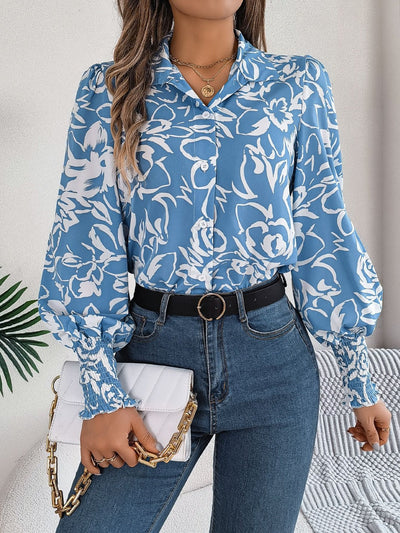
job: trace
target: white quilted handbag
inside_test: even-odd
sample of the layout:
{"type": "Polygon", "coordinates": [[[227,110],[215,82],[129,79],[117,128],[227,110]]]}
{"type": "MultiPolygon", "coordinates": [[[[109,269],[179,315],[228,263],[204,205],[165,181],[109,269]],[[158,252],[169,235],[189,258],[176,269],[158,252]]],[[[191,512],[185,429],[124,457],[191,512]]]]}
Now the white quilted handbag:
{"type": "MultiPolygon", "coordinates": [[[[159,462],[180,461],[188,461],[191,451],[191,432],[190,427],[198,405],[196,395],[193,391],[194,370],[164,365],[135,362],[117,362],[117,376],[123,388],[129,396],[142,402],[136,408],[150,432],[163,446],[162,452],[155,454],[144,449],[131,431],[129,445],[133,446],[138,455],[138,461],[154,468],[159,462]]],[[[50,408],[49,417],[49,429],[46,444],[46,450],[49,454],[48,459],[48,468],[49,484],[52,488],[52,504],[61,518],[63,511],[70,515],[79,503],[78,496],[86,491],[90,482],[91,473],[85,467],[84,472],[75,487],[75,493],[64,505],[62,493],[58,488],[57,475],[57,458],[55,454],[57,443],[80,445],[80,435],[82,423],[78,413],[84,408],[84,398],[82,388],[79,382],[80,372],[80,361],[64,361],[61,374],[54,378],[51,385],[55,396],[50,408]],[[53,386],[58,379],[59,381],[57,391],[53,386]]]]}

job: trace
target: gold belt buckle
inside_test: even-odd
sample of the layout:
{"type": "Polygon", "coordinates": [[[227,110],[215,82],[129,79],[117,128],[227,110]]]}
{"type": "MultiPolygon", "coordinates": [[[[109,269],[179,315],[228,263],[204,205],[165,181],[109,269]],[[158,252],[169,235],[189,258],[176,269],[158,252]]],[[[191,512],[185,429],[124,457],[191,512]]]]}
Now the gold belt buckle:
{"type": "Polygon", "coordinates": [[[203,295],[202,295],[198,302],[197,306],[198,314],[204,319],[209,321],[214,319],[213,318],[213,317],[209,318],[205,317],[202,313],[200,307],[201,309],[201,303],[204,298],[211,295],[215,295],[219,297],[222,301],[223,303],[223,307],[222,311],[219,316],[216,317],[217,320],[221,318],[224,314],[226,309],[226,304],[225,300],[220,294],[212,292],[210,292],[203,295]]]}

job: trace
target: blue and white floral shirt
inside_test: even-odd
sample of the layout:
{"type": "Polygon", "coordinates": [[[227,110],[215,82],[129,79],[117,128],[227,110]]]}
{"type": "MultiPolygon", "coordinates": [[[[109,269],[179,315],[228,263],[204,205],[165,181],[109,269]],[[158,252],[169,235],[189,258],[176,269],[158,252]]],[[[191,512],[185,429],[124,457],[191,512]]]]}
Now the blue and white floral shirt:
{"type": "Polygon", "coordinates": [[[38,299],[40,315],[59,342],[75,351],[79,359],[86,408],[79,415],[83,419],[139,403],[127,395],[116,376],[115,353],[130,341],[135,325],[129,311],[128,272],[144,287],[189,294],[242,289],[271,278],[276,272],[291,273],[295,303],[310,333],[325,346],[333,349],[341,372],[344,391],[349,406],[357,407],[376,404],[380,392],[371,380],[365,337],[373,333],[382,308],[382,288],[372,263],[346,211],[343,195],[342,161],[336,114],[329,75],[322,62],[310,55],[290,55],[266,53],[253,46],[237,28],[238,52],[226,83],[206,106],[169,59],[169,41],[172,31],[164,37],[152,63],[152,85],[146,97],[148,119],[142,129],[137,159],[146,181],[133,180],[131,195],[115,166],[110,121],[111,96],[105,85],[105,73],[112,60],[93,64],[82,74],[71,115],[54,223],[49,236],[38,299]]]}

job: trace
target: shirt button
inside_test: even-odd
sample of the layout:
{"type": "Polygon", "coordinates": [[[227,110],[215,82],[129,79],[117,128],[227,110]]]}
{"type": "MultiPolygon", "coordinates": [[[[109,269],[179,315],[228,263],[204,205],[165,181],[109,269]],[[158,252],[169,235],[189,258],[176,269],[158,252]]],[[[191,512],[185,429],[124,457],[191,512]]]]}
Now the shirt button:
{"type": "Polygon", "coordinates": [[[206,171],[208,169],[209,165],[207,161],[202,161],[200,165],[200,168],[204,171],[206,171]]]}
{"type": "Polygon", "coordinates": [[[209,118],[211,115],[209,111],[204,111],[203,113],[203,117],[205,118],[209,118]]]}
{"type": "Polygon", "coordinates": [[[200,223],[200,227],[204,228],[208,226],[207,222],[205,220],[201,220],[200,223]]]}
{"type": "Polygon", "coordinates": [[[195,106],[198,107],[199,107],[200,104],[199,101],[195,101],[195,106]]]}
{"type": "Polygon", "coordinates": [[[198,279],[202,281],[203,281],[207,278],[206,277],[204,274],[200,274],[202,275],[199,275],[198,279]]]}

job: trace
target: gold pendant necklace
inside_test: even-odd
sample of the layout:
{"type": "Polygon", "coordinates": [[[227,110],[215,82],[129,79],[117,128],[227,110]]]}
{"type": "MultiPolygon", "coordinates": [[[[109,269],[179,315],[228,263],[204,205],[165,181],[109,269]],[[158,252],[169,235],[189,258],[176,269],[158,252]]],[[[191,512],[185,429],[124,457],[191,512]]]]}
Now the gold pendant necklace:
{"type": "Polygon", "coordinates": [[[202,95],[208,98],[214,95],[215,91],[214,87],[207,83],[206,85],[201,88],[201,91],[202,95]]]}
{"type": "Polygon", "coordinates": [[[214,80],[218,74],[224,67],[227,62],[236,57],[237,51],[230,56],[218,60],[211,64],[207,65],[197,65],[193,63],[183,61],[171,55],[169,56],[171,61],[174,63],[191,67],[194,72],[207,84],[201,88],[201,92],[204,97],[208,98],[214,95],[215,91],[214,87],[209,83],[214,80]],[[214,76],[210,78],[204,78],[195,68],[209,68],[220,62],[224,63],[214,76]]]}

